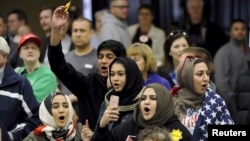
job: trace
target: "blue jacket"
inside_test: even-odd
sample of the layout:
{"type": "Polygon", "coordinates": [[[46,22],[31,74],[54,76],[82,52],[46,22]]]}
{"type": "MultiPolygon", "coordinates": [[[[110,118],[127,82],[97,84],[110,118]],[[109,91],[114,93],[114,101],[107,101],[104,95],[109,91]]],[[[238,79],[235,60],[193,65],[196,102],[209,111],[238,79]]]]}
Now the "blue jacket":
{"type": "Polygon", "coordinates": [[[0,106],[0,128],[2,128],[3,139],[2,140],[6,141],[10,140],[8,138],[11,140],[17,141],[21,141],[23,139],[41,123],[40,118],[39,120],[38,113],[39,105],[36,100],[34,96],[32,88],[28,80],[22,76],[14,72],[13,68],[8,64],[7,63],[4,69],[4,74],[2,82],[0,85],[0,102],[2,106],[0,106]]]}
{"type": "Polygon", "coordinates": [[[171,86],[169,82],[167,82],[169,81],[159,75],[155,73],[152,73],[148,75],[148,79],[144,82],[144,86],[147,86],[148,84],[155,83],[159,83],[166,87],[168,90],[171,90],[171,86]]]}

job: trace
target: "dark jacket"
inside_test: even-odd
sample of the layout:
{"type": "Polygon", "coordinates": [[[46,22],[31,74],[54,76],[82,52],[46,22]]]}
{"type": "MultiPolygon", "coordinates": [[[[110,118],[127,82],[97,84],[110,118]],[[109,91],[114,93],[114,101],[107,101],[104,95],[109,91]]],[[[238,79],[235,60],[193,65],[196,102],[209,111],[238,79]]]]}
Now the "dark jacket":
{"type": "Polygon", "coordinates": [[[74,95],[76,95],[78,99],[79,113],[79,119],[82,124],[85,124],[85,122],[88,118],[89,125],[92,130],[94,129],[96,124],[101,105],[104,99],[105,93],[108,91],[106,83],[106,79],[101,76],[100,74],[96,73],[92,73],[87,76],[86,76],[79,72],[75,70],[73,66],[65,61],[64,55],[62,51],[62,47],[60,43],[57,47],[51,47],[50,45],[48,52],[48,57],[50,65],[52,70],[56,75],[74,95]]]}
{"type": "Polygon", "coordinates": [[[107,125],[107,127],[103,128],[101,128],[99,127],[100,121],[106,109],[106,105],[105,102],[103,102],[101,108],[99,115],[98,121],[95,129],[94,134],[91,140],[92,141],[103,141],[108,140],[110,133],[111,130],[117,126],[123,123],[132,119],[133,119],[133,111],[121,112],[120,112],[119,116],[119,120],[115,122],[112,122],[107,125]]]}
{"type": "Polygon", "coordinates": [[[0,85],[0,103],[4,106],[0,106],[0,125],[2,129],[2,133],[4,138],[1,140],[5,141],[9,141],[8,136],[6,132],[7,132],[13,136],[13,140],[18,141],[22,140],[23,139],[33,130],[38,126],[42,123],[41,122],[38,116],[38,112],[39,106],[36,100],[31,86],[28,80],[22,76],[14,72],[13,68],[8,64],[7,63],[4,69],[4,74],[2,82],[0,85]]]}
{"type": "Polygon", "coordinates": [[[241,74],[239,78],[238,79],[236,86],[235,94],[230,97],[229,102],[229,110],[234,120],[235,124],[244,124],[249,125],[250,123],[250,105],[249,101],[250,97],[250,86],[249,88],[250,80],[250,72],[246,72],[248,73],[241,74]]]}
{"type": "Polygon", "coordinates": [[[208,21],[204,19],[203,19],[201,23],[200,24],[192,25],[189,20],[184,24],[183,28],[188,31],[190,40],[190,45],[193,46],[197,46],[202,47],[209,51],[212,57],[214,57],[215,54],[220,47],[229,41],[229,37],[225,34],[224,30],[216,23],[208,21]],[[197,37],[198,34],[200,34],[202,39],[198,38],[197,37]]]}
{"type": "MultiPolygon", "coordinates": [[[[129,135],[134,137],[137,140],[136,138],[140,130],[142,130],[143,129],[139,127],[133,119],[132,119],[128,121],[122,124],[121,124],[112,130],[112,132],[108,140],[111,141],[125,141],[129,135]]],[[[177,130],[179,129],[182,133],[182,139],[179,141],[193,141],[193,137],[192,136],[185,126],[181,124],[181,123],[177,117],[178,116],[174,115],[168,121],[168,122],[163,125],[164,127],[170,131],[170,133],[173,133],[173,130],[177,130]]]]}

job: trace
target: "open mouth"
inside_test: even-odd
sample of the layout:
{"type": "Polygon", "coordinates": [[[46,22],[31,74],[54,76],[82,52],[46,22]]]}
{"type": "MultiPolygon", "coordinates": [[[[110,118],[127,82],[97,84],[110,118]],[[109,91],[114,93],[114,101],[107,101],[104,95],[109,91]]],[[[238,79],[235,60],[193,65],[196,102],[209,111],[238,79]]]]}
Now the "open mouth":
{"type": "Polygon", "coordinates": [[[151,110],[147,107],[144,107],[144,111],[147,113],[151,110]]]}
{"type": "Polygon", "coordinates": [[[101,68],[102,70],[106,70],[109,69],[105,66],[102,66],[101,68]]]}
{"type": "Polygon", "coordinates": [[[205,85],[201,85],[205,90],[207,88],[207,84],[203,84],[205,85]]]}
{"type": "Polygon", "coordinates": [[[60,120],[64,120],[66,118],[64,116],[60,116],[59,118],[60,120]]]}
{"type": "Polygon", "coordinates": [[[114,86],[119,86],[119,84],[118,83],[114,83],[114,86]]]}
{"type": "Polygon", "coordinates": [[[119,88],[119,84],[118,83],[114,83],[113,85],[114,89],[118,89],[119,88]]]}

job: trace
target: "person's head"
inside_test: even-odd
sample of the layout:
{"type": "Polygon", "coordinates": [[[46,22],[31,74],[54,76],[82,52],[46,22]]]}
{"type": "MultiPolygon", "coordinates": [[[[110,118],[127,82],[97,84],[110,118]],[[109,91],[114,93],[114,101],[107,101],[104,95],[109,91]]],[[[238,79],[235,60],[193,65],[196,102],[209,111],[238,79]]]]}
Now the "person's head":
{"type": "Polygon", "coordinates": [[[80,18],[75,19],[72,24],[72,30],[71,32],[72,40],[74,44],[77,48],[87,48],[85,47],[90,46],[91,39],[93,35],[93,33],[92,22],[87,19],[83,17],[78,17],[80,18]]]}
{"type": "Polygon", "coordinates": [[[104,14],[105,10],[100,10],[96,12],[94,16],[95,18],[95,30],[96,32],[100,32],[102,25],[101,21],[104,14]]]}
{"type": "Polygon", "coordinates": [[[53,6],[45,6],[43,7],[42,7],[39,13],[40,25],[42,29],[45,33],[50,33],[51,29],[51,27],[52,15],[55,9],[55,7],[53,6]]]}
{"type": "Polygon", "coordinates": [[[19,27],[17,33],[13,40],[14,42],[19,43],[22,36],[26,34],[33,32],[32,31],[30,27],[31,26],[26,25],[22,25],[20,26],[19,27]]]}
{"type": "Polygon", "coordinates": [[[107,77],[108,75],[108,69],[111,62],[117,57],[127,56],[126,55],[126,49],[122,43],[121,42],[110,39],[110,40],[103,41],[98,47],[97,49],[98,63],[98,69],[102,77],[107,77]]]}
{"type": "Polygon", "coordinates": [[[154,11],[152,6],[148,4],[143,4],[145,5],[141,5],[138,10],[138,20],[141,26],[142,25],[151,25],[153,21],[154,17],[154,11]]]}
{"type": "Polygon", "coordinates": [[[192,56],[187,56],[184,60],[179,66],[177,70],[177,81],[180,86],[184,88],[189,90],[198,95],[204,95],[207,87],[208,87],[209,83],[209,76],[210,72],[206,63],[203,59],[199,58],[196,58],[192,56]]]}
{"type": "Polygon", "coordinates": [[[30,27],[31,26],[25,25],[21,25],[18,29],[17,34],[21,36],[22,36],[31,32],[32,31],[30,27]]]}
{"type": "Polygon", "coordinates": [[[169,90],[165,89],[167,88],[161,84],[157,83],[152,83],[147,86],[144,89],[142,93],[141,97],[137,106],[134,113],[134,118],[137,124],[142,127],[146,127],[152,125],[162,126],[163,125],[174,115],[174,106],[171,94],[170,94],[169,90]]]}
{"type": "Polygon", "coordinates": [[[152,50],[148,45],[140,43],[135,43],[128,47],[127,52],[127,56],[133,60],[135,61],[139,68],[142,73],[151,73],[156,72],[157,69],[157,65],[156,58],[152,50]]]}
{"type": "Polygon", "coordinates": [[[164,49],[164,58],[162,66],[165,67],[169,68],[173,68],[174,70],[174,64],[179,64],[179,60],[181,55],[182,50],[188,47],[189,47],[189,40],[188,33],[186,31],[182,30],[175,30],[171,32],[170,32],[165,42],[164,49]]]}
{"type": "Polygon", "coordinates": [[[6,34],[7,29],[6,24],[6,22],[2,14],[0,12],[0,36],[4,37],[6,34]]]}
{"type": "Polygon", "coordinates": [[[247,35],[248,30],[247,27],[246,22],[244,20],[240,19],[236,19],[231,22],[230,31],[230,37],[235,40],[239,42],[245,43],[247,35]]]}
{"type": "Polygon", "coordinates": [[[10,52],[10,48],[8,44],[5,39],[1,36],[0,37],[0,70],[4,65],[5,67],[6,62],[7,64],[8,59],[8,55],[10,52]]]}
{"type": "Polygon", "coordinates": [[[39,112],[39,117],[43,123],[44,124],[48,126],[52,127],[56,129],[67,129],[69,125],[73,122],[73,115],[74,111],[70,100],[68,96],[60,92],[56,92],[58,93],[54,93],[50,94],[41,102],[39,112]]]}
{"type": "Polygon", "coordinates": [[[113,14],[113,15],[121,20],[126,20],[128,13],[129,4],[127,0],[110,0],[110,13],[113,14]]]}
{"type": "Polygon", "coordinates": [[[203,7],[204,3],[203,0],[187,0],[187,11],[192,23],[195,24],[199,23],[200,21],[201,23],[203,11],[203,7]]]}
{"type": "Polygon", "coordinates": [[[150,126],[142,130],[141,129],[139,133],[138,134],[138,141],[172,141],[172,138],[170,134],[169,130],[163,127],[154,126],[150,126]]]}
{"type": "Polygon", "coordinates": [[[28,20],[26,14],[23,10],[19,9],[15,9],[8,13],[8,29],[10,33],[14,35],[17,34],[17,31],[20,25],[28,24],[28,20]]]}
{"type": "Polygon", "coordinates": [[[32,33],[27,33],[29,34],[26,34],[22,36],[18,45],[18,49],[20,57],[25,63],[31,62],[32,63],[38,61],[39,61],[40,54],[41,48],[41,41],[39,37],[32,33]]]}
{"type": "Polygon", "coordinates": [[[211,67],[213,63],[213,60],[211,54],[205,49],[201,47],[190,47],[183,49],[181,54],[180,63],[181,65],[182,63],[185,59],[188,56],[192,56],[203,59],[207,65],[209,70],[211,71],[211,67]]]}
{"type": "Polygon", "coordinates": [[[132,59],[125,57],[116,57],[111,63],[109,69],[109,75],[111,87],[113,88],[115,92],[126,93],[126,95],[118,95],[121,97],[126,97],[129,95],[125,92],[130,92],[137,87],[142,87],[144,83],[144,81],[142,77],[142,75],[137,65],[132,59]]]}

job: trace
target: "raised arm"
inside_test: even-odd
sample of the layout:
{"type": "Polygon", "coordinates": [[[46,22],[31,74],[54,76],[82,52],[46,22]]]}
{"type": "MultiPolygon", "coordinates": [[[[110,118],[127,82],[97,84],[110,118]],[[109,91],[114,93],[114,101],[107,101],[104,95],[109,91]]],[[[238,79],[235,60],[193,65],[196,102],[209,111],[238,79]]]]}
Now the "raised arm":
{"type": "Polygon", "coordinates": [[[60,42],[60,28],[67,23],[68,19],[69,15],[68,17],[68,12],[64,12],[64,11],[66,8],[66,6],[60,6],[58,7],[57,7],[53,14],[52,19],[51,32],[50,45],[53,46],[57,46],[60,42]]]}

